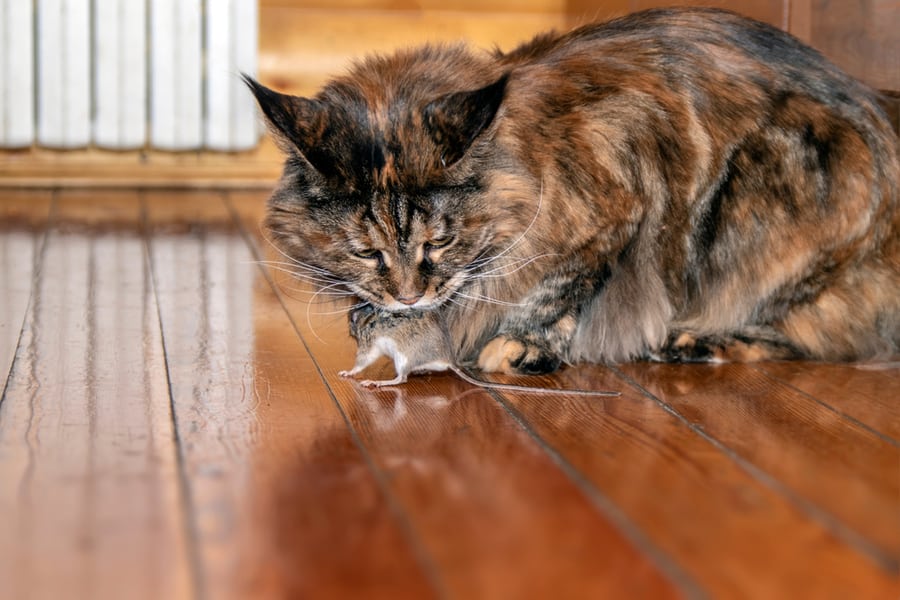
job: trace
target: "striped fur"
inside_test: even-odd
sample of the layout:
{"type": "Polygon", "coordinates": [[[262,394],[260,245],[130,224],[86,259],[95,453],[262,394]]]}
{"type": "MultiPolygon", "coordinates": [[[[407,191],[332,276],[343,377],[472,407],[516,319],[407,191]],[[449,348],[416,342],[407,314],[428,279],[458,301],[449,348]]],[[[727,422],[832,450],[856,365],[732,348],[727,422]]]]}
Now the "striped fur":
{"type": "Polygon", "coordinates": [[[761,23],[713,9],[667,9],[647,11],[563,34],[545,34],[509,53],[477,53],[460,46],[429,46],[365,60],[310,99],[281,95],[250,81],[275,136],[287,154],[284,174],[271,200],[267,226],[282,251],[369,302],[397,312],[411,307],[441,311],[462,362],[476,363],[487,371],[546,372],[565,362],[607,362],[652,357],[662,360],[755,360],[802,357],[826,360],[858,360],[895,355],[900,345],[900,212],[898,208],[898,142],[872,92],[787,34],[761,23]]]}

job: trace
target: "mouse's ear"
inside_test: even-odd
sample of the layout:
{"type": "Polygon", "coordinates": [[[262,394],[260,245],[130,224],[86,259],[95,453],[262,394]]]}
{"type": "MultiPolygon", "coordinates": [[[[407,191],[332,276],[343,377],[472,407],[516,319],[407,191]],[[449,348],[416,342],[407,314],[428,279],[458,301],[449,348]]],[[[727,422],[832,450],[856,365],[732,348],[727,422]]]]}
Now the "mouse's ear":
{"type": "Polygon", "coordinates": [[[441,97],[428,104],[423,111],[423,120],[426,128],[439,149],[442,166],[449,166],[461,159],[478,136],[492,123],[503,100],[509,75],[505,74],[495,82],[478,90],[452,93],[441,97]]]}

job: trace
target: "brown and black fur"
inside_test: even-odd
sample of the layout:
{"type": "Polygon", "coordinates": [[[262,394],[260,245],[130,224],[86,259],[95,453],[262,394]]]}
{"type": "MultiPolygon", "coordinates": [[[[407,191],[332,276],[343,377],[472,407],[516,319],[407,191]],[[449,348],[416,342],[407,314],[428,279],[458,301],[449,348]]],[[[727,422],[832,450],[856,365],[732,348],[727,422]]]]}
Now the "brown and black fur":
{"type": "Polygon", "coordinates": [[[441,311],[461,361],[475,362],[484,370],[544,372],[564,362],[619,361],[642,357],[670,360],[753,360],[803,357],[827,360],[857,360],[894,355],[900,346],[900,212],[898,208],[898,142],[872,92],[790,36],[767,25],[714,9],[649,10],[561,35],[544,35],[509,53],[479,54],[460,46],[431,46],[367,60],[308,100],[279,94],[250,81],[273,132],[288,156],[283,176],[271,200],[267,225],[279,247],[301,264],[386,310],[429,309],[441,311]]]}

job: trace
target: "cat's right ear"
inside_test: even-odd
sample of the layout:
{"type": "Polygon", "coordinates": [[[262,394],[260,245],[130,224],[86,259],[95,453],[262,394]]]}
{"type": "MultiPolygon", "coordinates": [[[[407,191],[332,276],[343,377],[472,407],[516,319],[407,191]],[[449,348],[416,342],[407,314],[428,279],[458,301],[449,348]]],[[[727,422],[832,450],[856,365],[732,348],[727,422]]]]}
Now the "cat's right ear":
{"type": "Polygon", "coordinates": [[[255,97],[265,118],[266,123],[277,144],[284,152],[291,153],[299,152],[306,157],[315,146],[317,133],[321,131],[321,125],[324,115],[320,103],[315,100],[279,93],[264,86],[248,75],[242,73],[242,78],[255,97]]]}
{"type": "Polygon", "coordinates": [[[495,82],[483,88],[471,91],[452,93],[437,99],[426,106],[423,113],[423,121],[432,138],[441,150],[440,161],[445,166],[449,166],[462,158],[474,141],[492,122],[503,100],[508,79],[507,73],[495,82]]]}

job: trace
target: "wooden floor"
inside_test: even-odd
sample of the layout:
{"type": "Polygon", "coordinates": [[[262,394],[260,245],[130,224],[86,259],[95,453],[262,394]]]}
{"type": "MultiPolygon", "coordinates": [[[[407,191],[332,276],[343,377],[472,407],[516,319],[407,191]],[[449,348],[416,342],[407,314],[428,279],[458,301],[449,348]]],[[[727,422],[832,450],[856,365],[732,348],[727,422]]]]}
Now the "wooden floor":
{"type": "Polygon", "coordinates": [[[536,381],[546,387],[620,389],[621,398],[485,392],[446,374],[422,376],[391,390],[369,392],[335,375],[352,364],[355,349],[338,306],[320,301],[259,262],[269,254],[258,225],[266,193],[87,190],[0,191],[0,366],[5,378],[0,415],[0,599],[345,598],[892,598],[900,597],[900,369],[808,364],[685,366],[642,364],[569,368],[536,381]]]}

